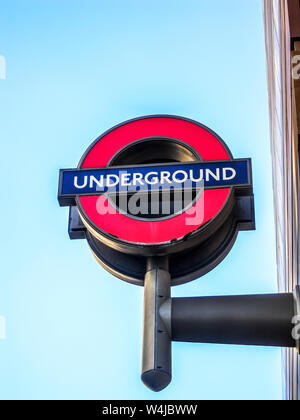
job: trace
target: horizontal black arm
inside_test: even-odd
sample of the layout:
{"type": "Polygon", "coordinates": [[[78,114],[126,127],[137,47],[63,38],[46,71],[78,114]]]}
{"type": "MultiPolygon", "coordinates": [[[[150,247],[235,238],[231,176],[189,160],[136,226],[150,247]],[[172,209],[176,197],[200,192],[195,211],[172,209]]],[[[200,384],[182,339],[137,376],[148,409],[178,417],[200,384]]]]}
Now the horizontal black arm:
{"type": "MultiPolygon", "coordinates": [[[[173,298],[168,303],[171,307],[171,335],[173,341],[188,342],[230,344],[287,347],[296,347],[296,343],[292,336],[292,331],[295,326],[292,322],[295,312],[294,298],[293,294],[277,294],[275,295],[262,295],[215,297],[183,298],[173,298]]],[[[161,316],[168,312],[165,307],[161,309],[161,316]]]]}
{"type": "Polygon", "coordinates": [[[145,279],[145,305],[143,359],[142,376],[143,381],[151,390],[160,391],[166,387],[171,379],[171,341],[184,342],[284,347],[289,348],[300,347],[297,334],[293,334],[294,327],[299,333],[299,319],[295,321],[295,316],[300,317],[300,286],[296,287],[294,294],[255,295],[214,297],[170,298],[170,277],[167,266],[163,266],[164,259],[149,259],[148,269],[145,279]]]}

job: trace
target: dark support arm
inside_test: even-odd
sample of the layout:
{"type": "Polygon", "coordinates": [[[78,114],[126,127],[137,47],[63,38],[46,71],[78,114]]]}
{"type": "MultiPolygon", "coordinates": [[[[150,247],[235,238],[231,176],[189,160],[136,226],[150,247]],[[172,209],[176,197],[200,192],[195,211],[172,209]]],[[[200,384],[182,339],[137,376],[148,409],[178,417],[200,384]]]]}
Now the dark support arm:
{"type": "Polygon", "coordinates": [[[166,387],[170,382],[172,377],[171,356],[171,339],[168,331],[160,315],[160,308],[163,303],[170,299],[170,289],[171,281],[168,269],[168,259],[164,257],[162,258],[149,258],[145,277],[144,294],[144,319],[143,342],[142,371],[142,380],[147,387],[156,392],[160,391],[166,387]]]}
{"type": "Polygon", "coordinates": [[[142,379],[145,385],[156,392],[165,388],[171,382],[171,341],[203,343],[266,346],[271,346],[291,348],[300,347],[299,337],[295,333],[295,329],[300,332],[299,324],[300,320],[300,286],[297,286],[294,294],[256,295],[240,296],[181,298],[170,298],[170,276],[167,265],[167,260],[156,258],[149,259],[147,271],[145,278],[145,301],[142,379]]]}
{"type": "Polygon", "coordinates": [[[295,341],[292,337],[292,330],[295,326],[292,322],[295,312],[294,298],[293,294],[277,294],[275,295],[263,295],[216,297],[184,298],[176,298],[171,300],[171,332],[173,341],[246,345],[292,347],[296,347],[295,341]]]}

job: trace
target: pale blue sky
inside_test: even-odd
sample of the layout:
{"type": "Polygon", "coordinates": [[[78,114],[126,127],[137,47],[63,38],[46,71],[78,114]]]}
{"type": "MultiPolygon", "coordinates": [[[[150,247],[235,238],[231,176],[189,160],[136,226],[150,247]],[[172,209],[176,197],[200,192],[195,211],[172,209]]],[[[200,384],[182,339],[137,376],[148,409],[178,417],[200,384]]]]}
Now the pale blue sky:
{"type": "Polygon", "coordinates": [[[181,115],[197,120],[213,129],[226,141],[236,158],[253,157],[256,205],[257,231],[241,233],[235,246],[225,261],[211,273],[192,283],[173,289],[173,296],[221,295],[276,292],[275,239],[274,233],[264,40],[261,0],[63,0],[1,0],[0,25],[0,55],[6,56],[7,80],[0,80],[0,120],[2,191],[1,218],[2,222],[0,304],[0,315],[5,316],[7,324],[7,340],[0,340],[0,398],[141,399],[281,399],[281,364],[280,349],[184,344],[173,344],[173,382],[164,392],[155,395],[140,383],[143,289],[126,284],[106,273],[93,258],[85,241],[70,241],[67,234],[67,209],[59,208],[56,197],[59,168],[75,167],[88,145],[105,130],[122,121],[142,115],[162,113],[181,115]]]}

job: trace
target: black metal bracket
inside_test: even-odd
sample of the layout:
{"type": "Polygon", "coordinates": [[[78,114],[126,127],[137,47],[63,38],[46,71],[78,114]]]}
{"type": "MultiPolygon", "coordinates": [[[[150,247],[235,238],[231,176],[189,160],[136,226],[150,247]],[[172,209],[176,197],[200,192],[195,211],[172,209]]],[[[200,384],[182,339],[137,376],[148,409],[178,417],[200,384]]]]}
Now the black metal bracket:
{"type": "Polygon", "coordinates": [[[294,320],[295,315],[300,316],[300,286],[296,288],[295,293],[266,295],[182,298],[170,298],[170,277],[167,267],[167,259],[154,259],[149,259],[147,272],[145,278],[144,325],[142,380],[147,387],[156,392],[160,391],[169,385],[172,376],[171,357],[171,341],[184,342],[247,345],[284,347],[289,348],[299,348],[299,339],[293,338],[294,320]]]}
{"type": "MultiPolygon", "coordinates": [[[[171,338],[167,327],[159,312],[162,305],[170,299],[171,282],[168,267],[168,259],[164,257],[160,258],[149,258],[147,266],[147,271],[145,276],[144,299],[144,319],[143,342],[142,369],[142,380],[146,386],[155,391],[160,391],[166,387],[171,381],[172,376],[171,369],[171,338]]],[[[166,315],[168,319],[170,314],[166,315]]]]}
{"type": "Polygon", "coordinates": [[[79,214],[78,210],[76,206],[71,206],[69,209],[69,215],[68,230],[69,236],[71,240],[84,239],[86,238],[86,229],[79,215],[79,214]]]}
{"type": "MultiPolygon", "coordinates": [[[[296,334],[300,332],[300,329],[298,328],[300,323],[300,286],[298,286],[295,288],[294,295],[294,312],[295,316],[294,321],[293,323],[295,328],[294,330],[296,334]]],[[[300,353],[300,336],[296,337],[296,345],[299,355],[300,353]]]]}

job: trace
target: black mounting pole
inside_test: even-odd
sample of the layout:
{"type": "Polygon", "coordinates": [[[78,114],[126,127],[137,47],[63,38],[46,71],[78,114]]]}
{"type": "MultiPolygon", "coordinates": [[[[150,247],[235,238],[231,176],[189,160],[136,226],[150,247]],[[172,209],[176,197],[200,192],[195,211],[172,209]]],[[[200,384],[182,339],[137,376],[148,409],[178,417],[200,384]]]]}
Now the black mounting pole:
{"type": "Polygon", "coordinates": [[[144,319],[143,342],[142,369],[142,381],[147,387],[156,392],[160,391],[170,384],[172,377],[171,354],[171,339],[167,328],[160,315],[160,306],[170,298],[171,281],[168,269],[168,257],[154,257],[148,259],[144,288],[144,319]]]}

